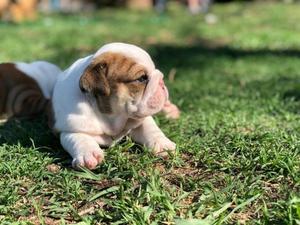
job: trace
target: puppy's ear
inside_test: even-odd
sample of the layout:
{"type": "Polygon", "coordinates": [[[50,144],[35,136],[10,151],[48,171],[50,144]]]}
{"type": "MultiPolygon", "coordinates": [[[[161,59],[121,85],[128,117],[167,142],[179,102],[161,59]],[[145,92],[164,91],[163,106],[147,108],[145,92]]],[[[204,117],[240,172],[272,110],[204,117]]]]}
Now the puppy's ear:
{"type": "Polygon", "coordinates": [[[92,64],[87,67],[80,79],[79,84],[81,91],[90,93],[94,95],[95,96],[109,96],[110,94],[110,87],[107,78],[108,66],[106,62],[102,61],[103,62],[97,62],[96,64],[92,64]]]}

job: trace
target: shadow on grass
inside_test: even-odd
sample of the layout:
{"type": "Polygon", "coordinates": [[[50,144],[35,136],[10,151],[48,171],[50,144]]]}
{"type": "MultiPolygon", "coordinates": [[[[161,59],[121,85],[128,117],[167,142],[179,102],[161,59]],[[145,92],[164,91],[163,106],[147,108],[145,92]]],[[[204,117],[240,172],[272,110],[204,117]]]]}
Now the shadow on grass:
{"type": "Polygon", "coordinates": [[[294,99],[296,101],[300,101],[300,88],[295,88],[297,89],[293,89],[286,91],[283,95],[283,99],[294,99]]]}
{"type": "MultiPolygon", "coordinates": [[[[35,148],[38,152],[47,154],[49,157],[53,158],[55,163],[60,163],[67,167],[71,167],[71,162],[72,160],[68,153],[62,148],[59,138],[53,134],[47,124],[47,120],[45,116],[38,116],[37,118],[31,119],[12,119],[0,124],[0,146],[3,145],[20,146],[26,148],[35,148]]],[[[133,154],[140,154],[144,151],[143,147],[137,144],[133,144],[127,151],[133,154]]],[[[126,138],[123,138],[119,143],[120,146],[126,144],[126,138]]],[[[108,147],[103,147],[104,150],[107,151],[108,147]]]]}
{"type": "Polygon", "coordinates": [[[48,154],[51,157],[60,161],[70,161],[70,157],[62,148],[60,144],[59,140],[51,131],[48,127],[45,116],[38,116],[37,118],[31,119],[12,119],[0,124],[0,145],[6,144],[15,146],[19,145],[22,147],[34,147],[39,152],[48,154]]]}
{"type": "Polygon", "coordinates": [[[209,65],[209,62],[220,57],[224,57],[232,59],[236,59],[248,57],[256,57],[261,58],[273,56],[271,57],[300,57],[300,50],[292,49],[280,49],[276,50],[266,49],[241,49],[233,48],[228,46],[213,42],[211,42],[203,39],[202,44],[195,44],[187,46],[161,45],[154,45],[150,46],[149,50],[151,55],[159,66],[169,69],[173,67],[180,68],[195,68],[199,69],[202,66],[209,65]]]}

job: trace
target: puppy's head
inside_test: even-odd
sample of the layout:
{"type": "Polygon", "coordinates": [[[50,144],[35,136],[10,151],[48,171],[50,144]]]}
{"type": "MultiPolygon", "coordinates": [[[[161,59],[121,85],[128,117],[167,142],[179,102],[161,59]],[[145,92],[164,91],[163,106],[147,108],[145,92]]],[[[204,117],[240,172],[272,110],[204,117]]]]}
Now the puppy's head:
{"type": "Polygon", "coordinates": [[[126,113],[129,118],[140,118],[155,114],[160,111],[165,103],[168,99],[168,91],[164,84],[162,73],[156,69],[149,55],[143,50],[133,45],[114,43],[105,46],[98,51],[94,56],[91,63],[88,65],[80,79],[79,83],[81,91],[88,93],[96,100],[100,112],[108,114],[122,113],[126,113]]]}

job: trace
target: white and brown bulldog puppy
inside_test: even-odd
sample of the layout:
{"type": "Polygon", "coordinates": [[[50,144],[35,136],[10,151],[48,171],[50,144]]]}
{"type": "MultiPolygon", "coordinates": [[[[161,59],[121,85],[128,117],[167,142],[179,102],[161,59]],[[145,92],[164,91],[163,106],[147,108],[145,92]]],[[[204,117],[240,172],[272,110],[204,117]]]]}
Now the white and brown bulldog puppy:
{"type": "Polygon", "coordinates": [[[54,129],[60,133],[60,137],[61,143],[64,148],[73,158],[72,166],[77,167],[86,167],[93,170],[104,158],[103,150],[98,146],[110,146],[116,141],[120,140],[124,135],[129,135],[133,140],[146,146],[152,149],[155,154],[166,155],[168,151],[174,151],[176,146],[173,142],[166,137],[156,124],[152,116],[162,110],[165,105],[176,115],[180,115],[177,107],[168,101],[168,92],[163,80],[163,75],[155,66],[147,52],[137,46],[121,43],[112,43],[103,46],[94,54],[78,60],[74,63],[59,77],[54,89],[53,102],[52,100],[55,121],[54,125],[54,129]]]}
{"type": "Polygon", "coordinates": [[[37,61],[29,64],[21,62],[13,63],[0,63],[0,119],[8,119],[14,117],[29,117],[40,113],[45,110],[51,96],[52,96],[54,85],[57,79],[57,77],[62,71],[56,66],[50,63],[43,61],[37,61]]]}

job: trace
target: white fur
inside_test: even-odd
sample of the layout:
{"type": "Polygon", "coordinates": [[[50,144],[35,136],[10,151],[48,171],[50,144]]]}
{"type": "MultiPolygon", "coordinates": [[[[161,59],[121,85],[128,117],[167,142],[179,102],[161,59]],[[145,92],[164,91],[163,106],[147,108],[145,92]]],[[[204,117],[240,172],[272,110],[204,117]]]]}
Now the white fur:
{"type": "Polygon", "coordinates": [[[30,77],[36,81],[41,89],[45,98],[50,99],[52,95],[54,86],[58,76],[62,71],[60,68],[55,65],[48,62],[42,61],[38,61],[30,63],[19,62],[15,63],[16,68],[30,77]]]}
{"type": "Polygon", "coordinates": [[[157,85],[160,78],[162,78],[162,74],[156,70],[154,65],[148,53],[136,46],[120,43],[112,43],[102,47],[94,54],[78,60],[72,65],[59,77],[54,89],[53,98],[53,105],[55,120],[54,128],[60,133],[61,142],[66,151],[73,157],[73,166],[84,166],[92,169],[103,160],[103,153],[99,146],[108,146],[128,134],[136,141],[154,149],[158,154],[164,150],[175,150],[175,144],[168,139],[156,125],[152,117],[148,117],[136,120],[131,119],[123,112],[111,115],[100,113],[95,102],[89,98],[86,94],[82,93],[79,87],[79,80],[84,71],[94,58],[106,52],[114,52],[121,53],[133,59],[144,66],[145,66],[152,78],[153,85],[157,85]]]}
{"type": "Polygon", "coordinates": [[[148,72],[154,71],[155,67],[155,66],[150,56],[147,52],[140,48],[134,45],[116,42],[114,43],[107,44],[103,46],[96,52],[94,56],[96,57],[106,52],[113,52],[120,53],[126,56],[131,58],[138,63],[144,66],[149,70],[148,72]]]}

